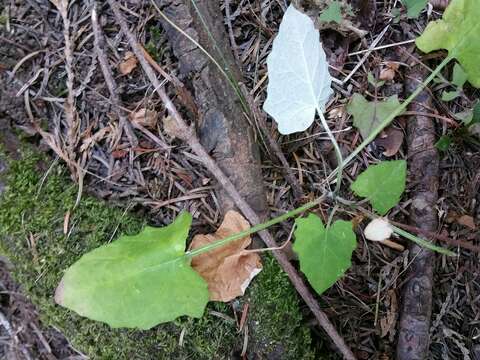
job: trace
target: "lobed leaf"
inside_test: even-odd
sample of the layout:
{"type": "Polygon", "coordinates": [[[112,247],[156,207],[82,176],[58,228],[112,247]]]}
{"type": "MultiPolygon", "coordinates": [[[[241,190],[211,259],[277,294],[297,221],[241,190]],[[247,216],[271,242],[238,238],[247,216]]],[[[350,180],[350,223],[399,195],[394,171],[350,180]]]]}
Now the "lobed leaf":
{"type": "Polygon", "coordinates": [[[289,134],[306,130],[313,122],[317,110],[324,111],[326,103],[332,94],[331,81],[325,54],[319,40],[319,31],[315,29],[313,22],[308,16],[295,9],[294,5],[290,5],[285,13],[280,26],[279,32],[273,43],[272,50],[267,59],[269,81],[267,89],[267,98],[264,104],[264,110],[275,119],[278,124],[279,133],[289,134]]]}
{"type": "Polygon", "coordinates": [[[390,96],[387,100],[379,102],[368,102],[361,94],[355,93],[347,107],[347,112],[353,116],[353,125],[359,130],[361,135],[365,139],[380,125],[385,118],[391,114],[394,110],[400,106],[397,95],[390,96]]]}
{"type": "Polygon", "coordinates": [[[428,0],[404,0],[405,5],[407,8],[407,17],[410,18],[417,18],[420,14],[423,9],[424,9],[428,2],[428,0]]]}
{"type": "Polygon", "coordinates": [[[480,57],[480,43],[479,39],[480,29],[480,8],[478,0],[452,0],[445,11],[441,20],[430,22],[421,36],[416,39],[416,44],[419,49],[426,53],[440,49],[447,49],[450,57],[457,59],[467,74],[469,82],[474,86],[480,88],[480,63],[478,60],[480,57]]]}
{"type": "Polygon", "coordinates": [[[300,263],[300,269],[306,276],[309,282],[318,294],[321,294],[330,287],[348,270],[351,265],[351,257],[356,245],[356,237],[353,231],[351,222],[339,220],[326,229],[321,219],[314,214],[310,214],[305,218],[296,218],[295,242],[292,248],[298,256],[300,263]]]}
{"type": "Polygon", "coordinates": [[[338,24],[340,24],[341,23],[343,19],[341,9],[342,11],[341,3],[340,1],[334,0],[328,5],[328,6],[321,14],[319,18],[320,22],[334,22],[338,24]]]}
{"type": "Polygon", "coordinates": [[[185,256],[185,244],[191,223],[191,214],[184,212],[171,224],[163,228],[146,227],[139,234],[132,236],[123,236],[110,244],[102,246],[84,255],[66,271],[55,293],[55,302],[76,312],[80,315],[95,320],[104,322],[115,328],[122,327],[148,329],[160,323],[171,321],[180,316],[187,315],[194,317],[201,317],[209,298],[206,282],[191,268],[188,260],[185,256]]]}
{"type": "Polygon", "coordinates": [[[369,166],[364,172],[360,174],[357,178],[351,185],[351,189],[359,196],[367,198],[370,202],[372,206],[380,215],[384,215],[392,208],[397,205],[405,188],[406,178],[406,173],[407,165],[405,160],[397,160],[393,161],[383,161],[376,165],[369,166]]]}

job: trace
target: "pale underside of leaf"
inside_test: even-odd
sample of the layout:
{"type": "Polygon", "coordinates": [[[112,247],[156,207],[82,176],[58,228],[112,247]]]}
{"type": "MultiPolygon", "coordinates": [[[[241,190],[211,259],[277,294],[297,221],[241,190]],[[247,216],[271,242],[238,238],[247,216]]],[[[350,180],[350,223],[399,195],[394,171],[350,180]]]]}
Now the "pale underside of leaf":
{"type": "Polygon", "coordinates": [[[301,271],[305,274],[309,282],[319,295],[322,293],[336,282],[345,272],[351,265],[351,259],[352,253],[356,246],[356,238],[350,222],[339,220],[334,223],[327,230],[324,226],[320,218],[314,214],[310,214],[305,218],[300,218],[295,221],[297,226],[295,233],[295,242],[292,249],[297,253],[299,258],[301,271]]]}
{"type": "Polygon", "coordinates": [[[171,225],[161,228],[146,227],[142,232],[134,236],[124,236],[110,244],[98,248],[86,254],[67,270],[55,294],[56,302],[88,318],[106,323],[115,328],[122,327],[148,329],[160,323],[171,321],[182,315],[201,317],[208,300],[207,284],[190,266],[185,254],[185,243],[191,222],[191,214],[183,213],[171,225]]]}
{"type": "Polygon", "coordinates": [[[317,110],[324,112],[326,103],[331,95],[331,77],[328,71],[328,66],[325,53],[320,43],[319,34],[310,18],[290,5],[285,14],[280,26],[279,32],[273,43],[272,50],[267,59],[269,81],[267,91],[268,96],[264,104],[264,110],[277,121],[279,132],[283,134],[288,134],[305,130],[312,124],[317,110]]]}

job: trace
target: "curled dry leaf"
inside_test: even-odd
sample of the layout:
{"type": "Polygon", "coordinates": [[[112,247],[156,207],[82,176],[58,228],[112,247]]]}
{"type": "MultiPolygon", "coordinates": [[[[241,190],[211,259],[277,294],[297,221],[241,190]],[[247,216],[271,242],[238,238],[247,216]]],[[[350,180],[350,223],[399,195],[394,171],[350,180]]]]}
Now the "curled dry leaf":
{"type": "Polygon", "coordinates": [[[393,234],[393,230],[387,218],[376,218],[370,222],[364,230],[364,234],[367,239],[373,241],[383,241],[389,238],[393,234]]]}
{"type": "Polygon", "coordinates": [[[154,110],[148,110],[144,108],[140,109],[140,110],[133,112],[129,114],[129,118],[133,125],[139,125],[148,128],[153,128],[156,126],[158,117],[158,113],[154,110]]]}
{"type": "Polygon", "coordinates": [[[402,130],[391,127],[388,127],[376,138],[375,143],[378,147],[380,147],[384,150],[383,153],[386,157],[391,157],[395,155],[400,149],[404,139],[404,134],[402,130]]]}
{"type": "Polygon", "coordinates": [[[170,137],[182,139],[185,134],[182,134],[182,133],[177,124],[175,119],[172,117],[168,115],[168,116],[164,117],[162,123],[163,121],[163,128],[164,130],[170,137]]]}
{"type": "Polygon", "coordinates": [[[396,71],[398,70],[399,66],[399,64],[394,62],[387,62],[380,72],[379,77],[380,80],[386,81],[390,81],[394,79],[396,71]]]}
{"type": "Polygon", "coordinates": [[[130,74],[136,67],[138,63],[138,61],[133,52],[128,51],[125,55],[122,62],[118,66],[120,74],[125,75],[130,74]]]}
{"type": "MultiPolygon", "coordinates": [[[[250,244],[251,240],[250,235],[229,243],[224,246],[203,254],[193,257],[191,265],[195,271],[199,273],[208,284],[210,296],[210,300],[227,302],[239,296],[243,295],[251,280],[261,271],[262,267],[260,256],[256,253],[249,252],[245,250],[250,244]]],[[[231,210],[227,212],[222,223],[216,232],[212,234],[201,235],[197,235],[193,238],[190,249],[195,249],[209,244],[250,228],[250,224],[246,221],[240,213],[231,210]]]]}
{"type": "Polygon", "coordinates": [[[473,217],[468,215],[461,215],[457,220],[458,223],[462,225],[471,229],[472,230],[476,230],[476,227],[475,222],[473,217]]]}

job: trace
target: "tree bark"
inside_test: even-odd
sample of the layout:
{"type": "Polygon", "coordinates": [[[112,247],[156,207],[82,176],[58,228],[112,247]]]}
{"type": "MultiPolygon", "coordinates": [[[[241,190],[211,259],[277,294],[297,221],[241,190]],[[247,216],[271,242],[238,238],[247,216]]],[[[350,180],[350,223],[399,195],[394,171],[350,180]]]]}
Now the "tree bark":
{"type": "MultiPolygon", "coordinates": [[[[247,121],[244,108],[237,94],[220,70],[205,53],[165,20],[161,20],[168,38],[179,63],[179,76],[191,89],[198,107],[197,130],[202,144],[214,158],[219,166],[230,179],[240,193],[261,218],[265,218],[268,212],[258,149],[252,128],[247,121]]],[[[230,75],[235,83],[241,81],[241,75],[230,48],[223,22],[223,18],[218,1],[208,0],[197,0],[194,7],[191,1],[173,0],[160,0],[161,9],[167,17],[194,39],[213,56],[230,75]]],[[[218,194],[223,212],[235,207],[234,202],[223,189],[219,189],[218,194]]]]}
{"type": "MultiPolygon", "coordinates": [[[[432,308],[433,270],[434,253],[412,243],[409,248],[411,263],[408,280],[403,288],[399,336],[397,347],[397,360],[418,360],[427,358],[430,344],[429,333],[432,308]]],[[[439,156],[434,146],[436,138],[434,124],[431,118],[423,116],[411,116],[408,121],[408,147],[409,169],[412,199],[412,204],[410,208],[410,224],[421,229],[433,232],[437,230],[437,218],[435,207],[438,197],[438,190],[439,156]]],[[[407,95],[414,91],[428,74],[422,66],[415,65],[407,68],[405,88],[407,95]]],[[[409,111],[420,112],[425,112],[432,107],[432,100],[428,91],[424,89],[409,107],[409,111]]]]}

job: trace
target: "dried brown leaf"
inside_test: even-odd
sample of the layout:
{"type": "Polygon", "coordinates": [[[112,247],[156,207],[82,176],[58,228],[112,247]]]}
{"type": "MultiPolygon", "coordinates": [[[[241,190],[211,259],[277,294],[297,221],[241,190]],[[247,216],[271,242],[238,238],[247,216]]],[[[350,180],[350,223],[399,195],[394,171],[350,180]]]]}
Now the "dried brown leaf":
{"type": "Polygon", "coordinates": [[[395,328],[397,320],[398,314],[398,303],[396,294],[394,290],[389,290],[386,295],[384,302],[384,304],[387,309],[386,313],[380,320],[381,336],[382,338],[388,335],[388,333],[392,342],[395,335],[395,328]]]}
{"type": "Polygon", "coordinates": [[[387,62],[384,68],[380,70],[379,79],[385,81],[390,81],[394,79],[396,71],[398,70],[399,66],[399,64],[394,62],[387,62]]]}
{"type": "Polygon", "coordinates": [[[167,116],[163,118],[163,126],[164,130],[170,137],[175,138],[182,138],[182,134],[181,131],[178,126],[176,121],[173,117],[169,116],[167,116]]]}
{"type": "Polygon", "coordinates": [[[390,128],[385,129],[375,141],[376,145],[384,149],[383,154],[388,157],[394,156],[398,152],[401,147],[404,137],[404,133],[400,130],[392,127],[388,127],[390,128]]]}
{"type": "Polygon", "coordinates": [[[468,215],[461,215],[457,220],[458,223],[473,230],[476,230],[476,225],[473,217],[468,215]]]}
{"type": "MultiPolygon", "coordinates": [[[[261,271],[262,266],[259,254],[244,250],[251,244],[251,237],[247,236],[204,254],[199,255],[194,257],[191,264],[194,270],[198,272],[205,280],[208,284],[210,295],[210,300],[227,302],[239,296],[242,296],[252,279],[261,271]]],[[[223,222],[215,233],[203,235],[197,235],[193,238],[190,248],[195,249],[206,245],[250,228],[249,223],[245,220],[241,214],[235,211],[228,211],[225,216],[223,222]]]]}
{"type": "Polygon", "coordinates": [[[134,54],[135,53],[128,51],[125,55],[122,62],[119,64],[118,69],[119,67],[119,71],[122,75],[126,75],[129,74],[137,67],[138,61],[134,54]]]}
{"type": "Polygon", "coordinates": [[[148,110],[144,108],[143,108],[139,110],[131,113],[129,116],[130,121],[135,125],[139,125],[148,128],[155,128],[156,124],[157,124],[158,114],[156,111],[152,110],[148,110]]]}

